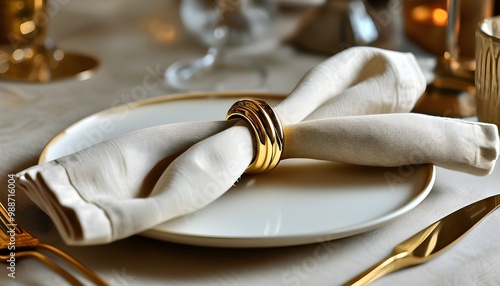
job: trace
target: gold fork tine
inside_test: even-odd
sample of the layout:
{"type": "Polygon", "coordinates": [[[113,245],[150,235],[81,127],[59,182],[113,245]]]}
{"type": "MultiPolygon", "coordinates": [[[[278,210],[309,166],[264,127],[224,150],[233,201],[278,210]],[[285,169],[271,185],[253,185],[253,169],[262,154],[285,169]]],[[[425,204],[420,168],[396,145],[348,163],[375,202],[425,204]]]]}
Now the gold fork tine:
{"type": "Polygon", "coordinates": [[[0,202],[0,227],[2,231],[0,231],[0,250],[8,247],[10,242],[11,234],[8,233],[14,230],[15,234],[15,247],[36,247],[40,242],[38,239],[19,226],[16,222],[11,221],[8,212],[0,202]]]}
{"type": "MultiPolygon", "coordinates": [[[[35,251],[23,250],[19,250],[21,251],[16,251],[16,257],[32,257],[38,260],[46,265],[53,270],[58,273],[68,282],[72,285],[79,286],[83,286],[83,284],[79,281],[67,271],[57,264],[55,263],[49,258],[43,254],[35,251]]],[[[0,260],[6,260],[10,257],[7,255],[0,255],[0,260]]]]}
{"type": "MultiPolygon", "coordinates": [[[[37,238],[28,232],[18,224],[10,222],[8,212],[0,202],[0,251],[8,249],[11,235],[8,232],[15,231],[15,251],[17,256],[31,256],[41,261],[60,274],[74,285],[83,285],[68,272],[54,262],[48,257],[39,252],[35,251],[36,248],[44,249],[65,261],[71,266],[90,280],[99,286],[105,286],[109,285],[103,279],[90,269],[63,251],[50,245],[43,243],[37,238]]],[[[0,255],[0,260],[6,260],[9,258],[5,255],[0,255]]]]}
{"type": "Polygon", "coordinates": [[[91,270],[75,259],[59,249],[45,243],[41,243],[37,246],[51,252],[52,253],[64,260],[74,268],[93,282],[97,285],[101,286],[108,285],[105,281],[91,270]]]}

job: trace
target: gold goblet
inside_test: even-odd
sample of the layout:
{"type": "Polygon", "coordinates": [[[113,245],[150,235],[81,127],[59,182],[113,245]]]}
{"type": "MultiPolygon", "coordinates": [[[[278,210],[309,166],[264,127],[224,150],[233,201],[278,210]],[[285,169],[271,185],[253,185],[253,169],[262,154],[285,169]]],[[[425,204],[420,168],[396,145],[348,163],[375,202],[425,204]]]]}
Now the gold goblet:
{"type": "Polygon", "coordinates": [[[474,37],[475,29],[480,20],[491,15],[493,8],[492,0],[447,0],[447,7],[445,17],[447,23],[445,35],[445,44],[446,52],[440,57],[434,70],[435,78],[428,86],[424,94],[417,103],[414,110],[416,112],[442,116],[455,117],[467,117],[474,116],[476,112],[474,95],[476,91],[474,84],[475,61],[474,58],[474,37]]]}
{"type": "Polygon", "coordinates": [[[475,83],[477,90],[476,97],[477,117],[479,121],[484,122],[493,123],[500,127],[500,73],[497,72],[500,68],[500,61],[498,60],[500,56],[500,16],[495,16],[483,20],[477,28],[476,37],[476,64],[477,68],[475,76],[475,83]]]}
{"type": "Polygon", "coordinates": [[[89,78],[98,65],[98,61],[91,57],[75,53],[66,52],[54,46],[51,40],[47,38],[47,28],[50,16],[47,12],[47,0],[0,0],[0,80],[5,80],[43,83],[73,77],[81,80],[89,78]]]}

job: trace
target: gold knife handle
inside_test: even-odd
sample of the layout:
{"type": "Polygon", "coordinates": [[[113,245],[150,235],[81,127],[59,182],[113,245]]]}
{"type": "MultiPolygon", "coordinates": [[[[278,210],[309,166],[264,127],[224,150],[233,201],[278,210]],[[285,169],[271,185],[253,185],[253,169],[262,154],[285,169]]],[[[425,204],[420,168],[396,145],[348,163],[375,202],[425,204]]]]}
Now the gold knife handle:
{"type": "Polygon", "coordinates": [[[500,207],[500,194],[498,194],[475,202],[460,209],[435,222],[395,247],[391,255],[344,285],[366,285],[378,278],[399,269],[418,264],[423,263],[435,257],[456,243],[462,238],[487,216],[500,207]]]}
{"type": "Polygon", "coordinates": [[[358,286],[367,285],[377,279],[383,276],[392,272],[406,267],[417,263],[413,261],[412,256],[406,252],[399,253],[393,254],[382,260],[356,277],[349,281],[344,284],[344,286],[358,286]]]}

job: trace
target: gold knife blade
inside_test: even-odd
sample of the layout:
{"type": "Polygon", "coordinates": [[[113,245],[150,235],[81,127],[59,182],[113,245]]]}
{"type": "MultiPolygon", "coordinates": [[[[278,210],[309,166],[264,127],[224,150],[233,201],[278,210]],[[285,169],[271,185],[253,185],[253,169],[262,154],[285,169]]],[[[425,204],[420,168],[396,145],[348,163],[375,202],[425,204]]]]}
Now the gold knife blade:
{"type": "Polygon", "coordinates": [[[426,262],[444,252],[466,235],[473,228],[487,216],[500,206],[500,194],[498,194],[478,201],[464,207],[442,218],[395,247],[389,256],[343,285],[366,285],[383,276],[397,270],[426,262]]]}

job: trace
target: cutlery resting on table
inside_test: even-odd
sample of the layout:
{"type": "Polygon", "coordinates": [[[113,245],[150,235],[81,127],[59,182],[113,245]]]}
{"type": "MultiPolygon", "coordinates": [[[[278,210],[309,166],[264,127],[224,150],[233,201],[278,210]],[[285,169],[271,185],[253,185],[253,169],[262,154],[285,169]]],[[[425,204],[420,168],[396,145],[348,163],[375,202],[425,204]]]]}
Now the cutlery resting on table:
{"type": "Polygon", "coordinates": [[[447,250],[461,239],[468,233],[487,216],[497,209],[500,205],[500,195],[496,195],[477,201],[458,210],[437,221],[398,245],[393,250],[392,254],[358,276],[345,284],[355,286],[367,285],[377,279],[385,275],[403,268],[427,262],[447,250]]]}

